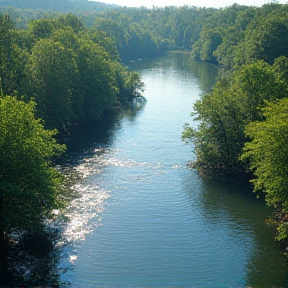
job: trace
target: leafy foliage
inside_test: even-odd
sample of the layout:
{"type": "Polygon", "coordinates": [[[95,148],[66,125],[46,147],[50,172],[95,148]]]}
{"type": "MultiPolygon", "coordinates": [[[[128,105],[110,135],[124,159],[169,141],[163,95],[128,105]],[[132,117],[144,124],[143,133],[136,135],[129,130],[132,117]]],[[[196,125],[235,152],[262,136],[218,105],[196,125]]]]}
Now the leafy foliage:
{"type": "Polygon", "coordinates": [[[263,120],[263,116],[260,112],[259,108],[264,106],[266,100],[271,101],[287,96],[287,85],[280,76],[276,74],[273,68],[261,60],[260,62],[248,65],[244,65],[229,78],[218,82],[211,93],[205,95],[193,105],[194,109],[192,116],[197,116],[194,120],[200,121],[198,129],[194,129],[187,125],[182,135],[184,139],[194,141],[196,148],[197,161],[195,164],[200,170],[204,170],[212,174],[218,171],[225,173],[242,173],[246,170],[242,162],[239,161],[239,157],[245,142],[248,140],[244,133],[245,128],[250,122],[263,120]]]}
{"type": "Polygon", "coordinates": [[[64,146],[57,144],[55,139],[56,131],[44,130],[43,125],[40,120],[35,119],[35,103],[31,101],[27,104],[10,96],[2,96],[0,100],[0,209],[0,223],[1,233],[10,231],[13,229],[25,229],[31,231],[37,228],[46,217],[51,217],[51,209],[58,208],[62,205],[59,195],[63,179],[60,173],[56,169],[51,167],[51,161],[52,157],[60,155],[65,150],[64,146]]]}
{"type": "MultiPolygon", "coordinates": [[[[57,128],[61,133],[68,132],[80,123],[99,119],[105,111],[112,111],[124,99],[131,99],[142,84],[139,77],[135,77],[135,73],[129,72],[119,63],[119,54],[115,44],[116,38],[111,33],[117,31],[114,26],[109,30],[112,38],[108,37],[107,32],[96,30],[95,28],[87,29],[79,18],[70,13],[55,18],[32,20],[26,30],[15,30],[9,17],[2,17],[2,50],[0,75],[2,79],[4,95],[22,95],[26,101],[35,100],[37,104],[36,114],[44,120],[45,128],[52,129],[57,128]]],[[[118,37],[125,37],[119,33],[118,37]]]]}
{"type": "MultiPolygon", "coordinates": [[[[249,124],[245,130],[246,135],[252,139],[250,142],[245,143],[244,152],[242,155],[242,160],[249,160],[249,168],[253,171],[256,178],[251,180],[254,185],[254,191],[262,191],[266,193],[265,199],[270,206],[280,209],[282,213],[288,213],[288,177],[287,179],[288,171],[288,98],[286,98],[273,103],[269,103],[261,110],[265,119],[264,121],[256,121],[249,124]]],[[[281,223],[278,223],[278,240],[282,240],[288,236],[288,222],[281,219],[281,223]]]]}
{"type": "Polygon", "coordinates": [[[22,9],[32,9],[51,10],[58,11],[64,13],[77,10],[88,10],[102,11],[109,8],[113,7],[117,7],[116,5],[106,4],[102,2],[97,2],[86,0],[51,0],[47,1],[45,0],[23,0],[19,1],[15,0],[5,0],[0,3],[0,7],[13,6],[22,9]]]}
{"type": "Polygon", "coordinates": [[[66,48],[60,43],[56,42],[52,39],[42,39],[36,43],[33,48],[27,64],[27,77],[30,85],[30,95],[34,95],[36,101],[38,105],[38,116],[45,119],[48,129],[59,128],[73,120],[71,103],[72,99],[72,85],[76,78],[77,69],[75,61],[73,61],[73,51],[66,48]]]}

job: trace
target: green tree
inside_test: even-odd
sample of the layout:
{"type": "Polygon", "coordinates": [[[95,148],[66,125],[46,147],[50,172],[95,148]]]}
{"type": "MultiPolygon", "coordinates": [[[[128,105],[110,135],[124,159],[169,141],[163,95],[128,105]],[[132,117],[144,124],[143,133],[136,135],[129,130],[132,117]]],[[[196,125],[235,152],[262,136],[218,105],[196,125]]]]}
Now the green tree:
{"type": "MultiPolygon", "coordinates": [[[[96,120],[100,118],[105,110],[112,110],[115,106],[117,94],[119,91],[117,87],[115,72],[116,74],[115,68],[109,57],[109,56],[105,49],[94,42],[92,40],[82,39],[80,45],[77,57],[77,63],[79,70],[79,78],[77,82],[77,87],[78,95],[82,95],[82,102],[83,106],[80,108],[83,112],[84,121],[96,120]]],[[[79,109],[79,107],[75,107],[75,109],[79,109]]]]}
{"type": "Polygon", "coordinates": [[[214,53],[222,42],[223,40],[223,35],[222,37],[223,31],[220,30],[222,29],[215,28],[211,29],[206,29],[201,31],[200,35],[200,39],[192,46],[193,48],[191,52],[191,58],[205,61],[213,63],[217,63],[216,58],[214,55],[214,53]]]}
{"type": "Polygon", "coordinates": [[[273,64],[273,66],[276,72],[281,74],[288,83],[288,58],[284,56],[279,56],[281,57],[276,58],[273,64]]]}
{"type": "Polygon", "coordinates": [[[106,32],[107,36],[111,38],[117,46],[120,56],[122,53],[125,54],[125,50],[127,47],[129,36],[129,35],[126,29],[121,25],[121,21],[118,22],[114,20],[100,18],[95,21],[95,22],[94,26],[97,30],[106,32]]]}
{"type": "Polygon", "coordinates": [[[251,37],[248,42],[247,40],[245,52],[246,62],[248,62],[250,58],[258,60],[263,60],[269,64],[273,64],[274,60],[280,56],[288,56],[287,47],[288,49],[288,39],[282,35],[287,35],[288,31],[287,16],[277,15],[278,14],[267,17],[260,18],[258,24],[257,28],[251,31],[251,37]]]}
{"type": "Polygon", "coordinates": [[[234,52],[238,44],[243,37],[244,39],[244,32],[239,29],[236,27],[229,27],[225,32],[225,36],[223,37],[223,41],[217,48],[214,52],[214,56],[215,56],[219,64],[227,69],[232,69],[235,63],[234,55],[234,52]]]}
{"type": "Polygon", "coordinates": [[[21,66],[20,60],[24,60],[20,56],[21,52],[14,44],[12,40],[13,23],[9,15],[7,14],[4,15],[0,14],[0,76],[2,83],[4,93],[13,93],[16,89],[16,85],[18,86],[19,83],[15,83],[17,76],[17,72],[22,69],[18,70],[21,66]],[[21,59],[16,59],[19,57],[21,59]]]}
{"type": "Polygon", "coordinates": [[[120,102],[125,101],[123,102],[131,101],[133,98],[141,96],[141,92],[145,91],[144,90],[144,84],[141,80],[139,74],[135,72],[130,72],[126,70],[122,71],[122,82],[120,86],[121,87],[120,92],[120,102]]]}
{"type": "Polygon", "coordinates": [[[287,84],[279,73],[275,73],[275,70],[273,66],[271,66],[263,61],[258,61],[255,63],[241,66],[239,70],[235,71],[232,83],[233,83],[233,89],[239,90],[239,94],[242,100],[242,105],[245,110],[245,116],[248,122],[250,122],[263,119],[262,115],[259,111],[259,108],[263,107],[265,100],[270,101],[286,97],[287,95],[287,84]]]}
{"type": "Polygon", "coordinates": [[[40,39],[41,39],[50,37],[55,29],[60,28],[60,26],[63,26],[60,22],[55,19],[37,19],[39,20],[34,20],[28,23],[28,31],[32,36],[35,42],[36,41],[40,39]]]}
{"type": "Polygon", "coordinates": [[[201,173],[212,176],[218,175],[218,173],[238,173],[243,172],[242,165],[239,165],[238,156],[244,144],[245,139],[244,134],[245,116],[242,105],[242,101],[238,94],[230,90],[230,81],[222,80],[215,85],[212,92],[205,95],[193,105],[194,111],[191,115],[195,121],[200,121],[196,130],[186,123],[182,137],[187,142],[192,142],[195,148],[197,159],[195,166],[201,173]]]}
{"type": "Polygon", "coordinates": [[[77,75],[77,68],[74,55],[73,50],[65,47],[59,42],[52,39],[40,39],[35,45],[29,58],[27,66],[27,77],[29,81],[30,91],[26,91],[28,95],[33,95],[37,104],[37,115],[45,120],[45,124],[47,128],[52,129],[56,128],[62,130],[66,128],[74,119],[73,110],[71,106],[73,88],[77,75]]]}
{"type": "Polygon", "coordinates": [[[94,28],[89,28],[91,29],[86,30],[84,34],[80,36],[83,38],[91,40],[97,44],[105,48],[105,49],[108,53],[111,60],[115,61],[119,61],[120,58],[119,55],[117,48],[114,42],[111,38],[107,36],[106,32],[102,31],[100,31],[94,28]]]}
{"type": "Polygon", "coordinates": [[[62,188],[63,178],[59,172],[52,166],[51,158],[59,155],[64,152],[65,147],[56,143],[54,137],[57,131],[44,130],[41,120],[35,118],[35,103],[31,101],[27,104],[12,97],[2,95],[0,99],[0,204],[0,228],[1,238],[13,231],[23,230],[30,231],[37,230],[44,220],[52,216],[51,210],[55,208],[59,208],[62,204],[60,192],[62,188]]]}
{"type": "Polygon", "coordinates": [[[211,93],[206,94],[193,105],[194,109],[192,116],[196,116],[195,120],[200,121],[198,129],[186,125],[182,137],[188,141],[192,141],[195,145],[197,160],[195,166],[205,173],[213,173],[220,171],[227,173],[241,173],[245,172],[245,168],[243,164],[239,159],[244,143],[248,140],[244,133],[245,126],[254,121],[258,121],[263,120],[263,115],[259,112],[261,107],[263,107],[266,100],[273,101],[279,98],[284,98],[287,94],[287,84],[280,75],[276,74],[274,69],[262,60],[256,63],[242,66],[239,70],[234,72],[230,79],[223,80],[217,83],[211,93]]]}
{"type": "Polygon", "coordinates": [[[82,30],[84,30],[84,25],[80,19],[81,18],[79,18],[71,13],[67,13],[69,14],[61,15],[59,18],[59,22],[65,24],[63,25],[71,27],[76,34],[80,32],[82,30]]]}
{"type": "MultiPolygon", "coordinates": [[[[265,198],[268,205],[278,209],[284,215],[288,215],[288,142],[288,97],[275,103],[267,103],[266,107],[262,109],[263,116],[265,117],[265,121],[256,121],[249,124],[245,130],[246,135],[253,140],[246,143],[242,155],[242,160],[249,161],[251,169],[256,177],[250,181],[254,184],[254,192],[262,191],[266,194],[265,198]]],[[[278,224],[278,240],[283,240],[288,237],[288,225],[287,218],[281,216],[281,220],[278,224]]]]}
{"type": "Polygon", "coordinates": [[[208,62],[216,63],[216,58],[214,55],[214,51],[216,51],[218,47],[222,42],[222,31],[217,29],[209,29],[204,31],[203,35],[200,36],[204,38],[204,40],[202,44],[202,48],[200,52],[200,59],[208,62]]]}

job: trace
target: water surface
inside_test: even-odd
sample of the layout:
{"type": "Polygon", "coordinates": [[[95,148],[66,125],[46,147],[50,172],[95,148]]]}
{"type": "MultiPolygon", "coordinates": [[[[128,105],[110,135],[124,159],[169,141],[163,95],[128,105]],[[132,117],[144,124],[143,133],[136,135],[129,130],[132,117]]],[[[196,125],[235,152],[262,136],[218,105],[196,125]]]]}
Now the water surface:
{"type": "Polygon", "coordinates": [[[146,88],[144,95],[147,99],[146,106],[137,109],[132,107],[123,111],[117,118],[106,122],[102,130],[93,127],[82,132],[79,142],[75,141],[70,149],[73,160],[68,170],[70,174],[78,177],[74,189],[80,193],[81,197],[73,202],[67,214],[72,220],[64,233],[69,244],[63,248],[58,268],[61,273],[61,281],[69,287],[240,287],[257,287],[288,286],[288,272],[287,265],[281,257],[278,245],[274,241],[274,229],[265,225],[265,220],[271,212],[266,206],[263,200],[256,199],[251,191],[250,185],[233,181],[223,183],[201,179],[196,172],[187,168],[187,163],[194,155],[191,146],[185,146],[180,139],[184,122],[191,122],[190,113],[194,102],[213,85],[219,72],[217,67],[204,63],[195,62],[188,66],[188,55],[178,54],[170,54],[154,59],[138,61],[129,64],[130,68],[139,71],[146,88]]]}

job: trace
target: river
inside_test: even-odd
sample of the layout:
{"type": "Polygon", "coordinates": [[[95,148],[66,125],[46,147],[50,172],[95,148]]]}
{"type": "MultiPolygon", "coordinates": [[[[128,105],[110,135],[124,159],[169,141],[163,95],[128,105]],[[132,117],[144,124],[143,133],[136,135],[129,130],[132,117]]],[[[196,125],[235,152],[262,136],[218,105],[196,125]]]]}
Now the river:
{"type": "Polygon", "coordinates": [[[76,175],[76,181],[73,187],[81,196],[73,201],[66,214],[71,220],[64,233],[68,244],[62,248],[60,261],[57,268],[60,272],[62,285],[73,288],[106,287],[273,287],[288,286],[288,268],[280,253],[278,245],[274,240],[275,232],[273,228],[266,225],[265,221],[271,212],[262,199],[256,199],[249,184],[232,181],[219,182],[200,178],[197,172],[187,168],[187,164],[194,156],[193,147],[182,144],[181,133],[185,122],[191,122],[190,113],[194,102],[214,84],[219,71],[217,67],[204,63],[195,62],[189,65],[188,55],[172,53],[155,59],[137,61],[129,64],[129,69],[138,71],[145,85],[144,95],[148,101],[143,107],[124,109],[116,119],[106,121],[101,128],[90,127],[78,133],[69,148],[71,158],[71,162],[67,169],[69,175],[76,175]]]}

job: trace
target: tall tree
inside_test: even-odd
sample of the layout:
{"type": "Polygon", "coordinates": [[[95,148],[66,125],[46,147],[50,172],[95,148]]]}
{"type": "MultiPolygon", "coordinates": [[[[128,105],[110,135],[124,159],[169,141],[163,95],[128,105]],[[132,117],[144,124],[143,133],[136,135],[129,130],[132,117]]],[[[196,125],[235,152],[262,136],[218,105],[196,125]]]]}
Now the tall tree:
{"type": "MultiPolygon", "coordinates": [[[[118,91],[113,63],[109,59],[108,54],[103,47],[90,40],[83,39],[81,40],[77,58],[77,62],[79,69],[79,78],[77,90],[79,91],[83,98],[83,113],[84,120],[95,120],[99,119],[105,110],[111,110],[114,108],[118,91]]],[[[79,109],[79,106],[74,108],[79,109]]]]}
{"type": "MultiPolygon", "coordinates": [[[[254,192],[262,191],[266,194],[265,198],[269,206],[272,206],[280,210],[283,215],[288,215],[288,160],[288,97],[275,103],[267,103],[267,106],[261,110],[266,120],[260,122],[258,121],[250,123],[246,128],[245,133],[253,140],[245,144],[244,152],[242,155],[242,159],[250,162],[250,169],[254,172],[255,178],[250,181],[254,184],[254,192]]],[[[288,225],[287,218],[281,216],[278,225],[278,240],[285,240],[288,236],[288,225]]]]}
{"type": "Polygon", "coordinates": [[[45,124],[47,128],[57,128],[63,130],[71,122],[73,122],[73,111],[71,105],[73,86],[77,76],[77,66],[73,54],[73,50],[64,47],[60,42],[54,41],[54,39],[40,39],[35,45],[29,58],[27,66],[27,73],[30,84],[30,91],[27,92],[28,95],[32,95],[37,103],[37,115],[45,120],[45,124]]]}
{"type": "Polygon", "coordinates": [[[195,120],[200,121],[198,129],[194,129],[186,124],[183,134],[183,138],[194,143],[196,147],[197,160],[196,165],[200,170],[205,170],[209,173],[220,171],[227,173],[235,173],[244,172],[244,165],[240,162],[239,157],[246,141],[248,141],[244,134],[245,126],[254,121],[264,120],[259,108],[263,107],[266,100],[271,101],[287,96],[287,85],[281,76],[276,74],[274,68],[262,61],[256,63],[242,66],[239,70],[234,72],[230,79],[222,80],[215,85],[212,92],[205,95],[193,105],[194,109],[192,116],[196,116],[195,120]]]}
{"type": "Polygon", "coordinates": [[[54,138],[56,131],[44,130],[41,120],[35,118],[35,102],[30,102],[27,104],[12,97],[2,95],[0,99],[0,204],[0,237],[2,238],[13,230],[23,229],[29,231],[33,231],[42,224],[45,219],[51,217],[51,210],[61,206],[60,196],[62,177],[58,171],[50,165],[52,156],[60,155],[64,150],[64,146],[57,144],[54,138]]]}

